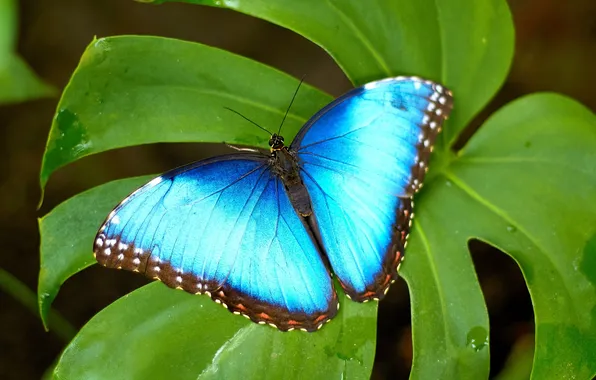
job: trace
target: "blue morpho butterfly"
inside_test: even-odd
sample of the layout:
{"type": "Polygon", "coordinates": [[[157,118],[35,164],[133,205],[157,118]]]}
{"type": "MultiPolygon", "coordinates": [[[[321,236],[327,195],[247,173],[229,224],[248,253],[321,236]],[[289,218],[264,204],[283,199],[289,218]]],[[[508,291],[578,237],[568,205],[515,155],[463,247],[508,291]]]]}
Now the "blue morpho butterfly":
{"type": "Polygon", "coordinates": [[[273,133],[269,141],[271,153],[242,152],[202,160],[163,174],[132,193],[113,210],[99,230],[94,243],[94,255],[103,266],[140,272],[169,286],[195,294],[203,292],[235,314],[241,314],[260,324],[266,323],[284,331],[296,329],[315,331],[336,315],[340,305],[330,277],[332,270],[348,297],[359,302],[382,298],[397,276],[412,218],[412,196],[421,187],[434,141],[452,107],[452,94],[441,85],[415,77],[396,77],[373,82],[352,90],[323,108],[304,125],[290,146],[285,146],[283,137],[273,133]]]}

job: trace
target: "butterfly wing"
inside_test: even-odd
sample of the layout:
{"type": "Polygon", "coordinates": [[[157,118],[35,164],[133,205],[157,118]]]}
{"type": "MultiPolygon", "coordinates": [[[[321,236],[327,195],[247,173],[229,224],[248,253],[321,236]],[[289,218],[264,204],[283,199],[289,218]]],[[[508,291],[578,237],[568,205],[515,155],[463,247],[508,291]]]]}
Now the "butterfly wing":
{"type": "Polygon", "coordinates": [[[421,187],[434,141],[452,107],[451,93],[440,85],[414,77],[397,77],[370,83],[347,93],[317,113],[303,128],[295,139],[291,148],[297,152],[301,166],[301,176],[310,195],[314,213],[313,220],[332,267],[347,294],[359,302],[382,297],[397,276],[397,268],[403,256],[405,243],[411,221],[412,196],[421,187]]]}
{"type": "Polygon", "coordinates": [[[105,266],[140,272],[150,278],[159,279],[170,287],[183,289],[191,293],[205,293],[235,313],[245,315],[255,322],[272,324],[284,331],[296,328],[314,331],[337,313],[338,304],[329,273],[304,223],[295,212],[279,178],[271,173],[267,159],[261,156],[246,154],[236,154],[198,162],[167,173],[153,180],[132,194],[113,210],[99,231],[94,244],[94,252],[99,263],[105,266]]]}

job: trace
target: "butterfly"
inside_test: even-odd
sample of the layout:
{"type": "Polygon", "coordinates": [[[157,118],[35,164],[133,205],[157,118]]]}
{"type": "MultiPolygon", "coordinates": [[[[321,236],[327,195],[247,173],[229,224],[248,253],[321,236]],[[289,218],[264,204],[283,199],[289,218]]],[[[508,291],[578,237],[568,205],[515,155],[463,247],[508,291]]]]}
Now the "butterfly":
{"type": "Polygon", "coordinates": [[[360,302],[381,299],[397,277],[413,215],[413,196],[422,185],[435,139],[452,108],[452,93],[439,84],[416,77],[395,77],[372,82],[348,92],[319,111],[305,124],[288,147],[280,134],[272,134],[269,141],[270,153],[240,152],[206,159],[173,170],[154,179],[125,198],[109,215],[97,233],[93,249],[97,261],[107,267],[140,272],[149,278],[161,280],[168,286],[196,294],[206,294],[235,314],[241,314],[259,324],[269,324],[283,331],[293,330],[316,331],[338,313],[338,297],[333,285],[332,274],[336,277],[348,298],[360,302]]]}

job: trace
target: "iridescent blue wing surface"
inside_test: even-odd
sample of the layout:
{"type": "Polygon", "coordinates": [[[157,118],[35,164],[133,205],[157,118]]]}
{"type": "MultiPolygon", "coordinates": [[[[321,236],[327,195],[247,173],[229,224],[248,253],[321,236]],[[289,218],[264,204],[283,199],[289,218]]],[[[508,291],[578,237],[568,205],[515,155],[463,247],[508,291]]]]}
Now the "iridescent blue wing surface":
{"type": "Polygon", "coordinates": [[[140,272],[151,278],[160,280],[170,287],[179,288],[191,293],[204,293],[236,314],[243,314],[258,323],[274,325],[284,331],[296,328],[314,331],[336,314],[338,302],[328,271],[303,221],[294,210],[279,178],[272,174],[267,158],[254,154],[235,154],[202,161],[177,169],[156,178],[133,193],[112,211],[98,232],[94,245],[94,252],[99,263],[105,266],[140,272]]]}
{"type": "Polygon", "coordinates": [[[451,93],[439,84],[413,77],[397,77],[370,83],[347,93],[317,113],[301,130],[290,147],[298,157],[301,168],[301,176],[310,195],[314,214],[311,220],[333,269],[348,296],[357,301],[382,298],[391,282],[396,279],[398,266],[403,258],[405,244],[412,216],[412,196],[421,187],[434,141],[452,107],[451,93]]]}

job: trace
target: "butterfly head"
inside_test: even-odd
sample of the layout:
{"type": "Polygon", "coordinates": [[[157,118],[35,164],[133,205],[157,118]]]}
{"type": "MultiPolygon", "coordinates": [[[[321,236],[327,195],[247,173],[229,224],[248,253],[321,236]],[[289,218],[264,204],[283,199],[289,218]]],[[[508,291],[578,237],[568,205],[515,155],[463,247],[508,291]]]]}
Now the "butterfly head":
{"type": "Polygon", "coordinates": [[[276,134],[272,134],[272,135],[269,141],[269,145],[272,152],[280,150],[284,148],[284,140],[283,136],[276,134]]]}

